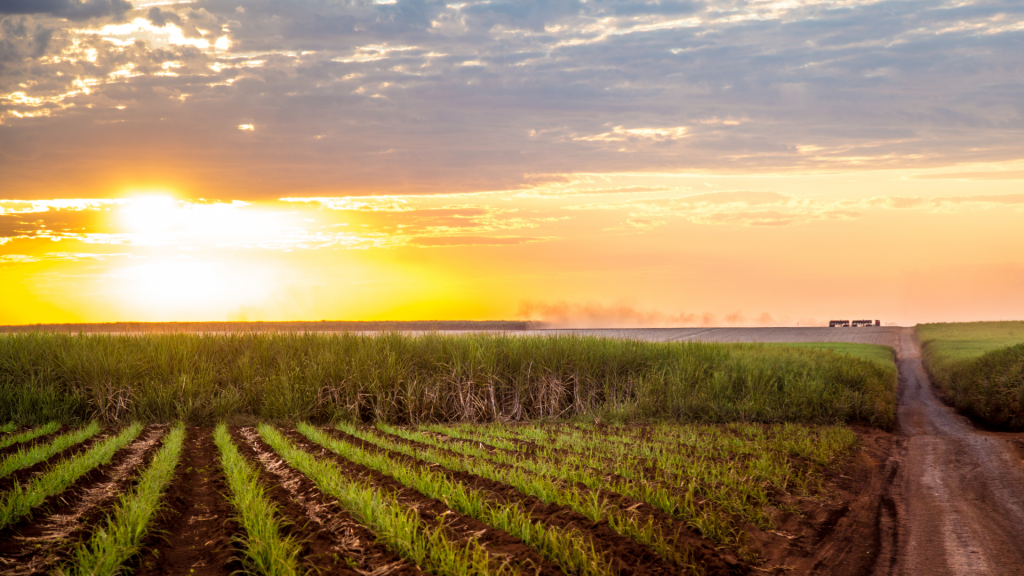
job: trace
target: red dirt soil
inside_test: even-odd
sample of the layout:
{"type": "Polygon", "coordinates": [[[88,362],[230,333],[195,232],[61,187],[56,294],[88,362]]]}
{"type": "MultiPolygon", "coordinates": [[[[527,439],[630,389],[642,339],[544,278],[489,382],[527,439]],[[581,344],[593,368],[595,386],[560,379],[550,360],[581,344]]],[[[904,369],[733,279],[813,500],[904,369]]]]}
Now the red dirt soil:
{"type": "Polygon", "coordinates": [[[53,433],[43,435],[24,442],[16,443],[5,448],[0,448],[0,459],[21,450],[52,441],[55,437],[72,430],[67,428],[62,428],[53,433]]]}
{"type": "Polygon", "coordinates": [[[143,556],[135,562],[135,576],[229,576],[243,569],[231,539],[242,531],[233,518],[234,512],[223,494],[227,494],[227,485],[218,463],[218,452],[212,440],[212,429],[195,427],[187,429],[183,452],[170,485],[162,501],[164,505],[151,527],[150,532],[143,544],[143,556]]]}
{"type": "Polygon", "coordinates": [[[105,440],[111,436],[110,430],[106,430],[78,444],[56,454],[47,459],[32,466],[16,471],[5,477],[0,479],[0,492],[10,490],[15,483],[27,484],[37,474],[46,470],[52,465],[58,461],[76,456],[86,451],[96,444],[105,440]]]}

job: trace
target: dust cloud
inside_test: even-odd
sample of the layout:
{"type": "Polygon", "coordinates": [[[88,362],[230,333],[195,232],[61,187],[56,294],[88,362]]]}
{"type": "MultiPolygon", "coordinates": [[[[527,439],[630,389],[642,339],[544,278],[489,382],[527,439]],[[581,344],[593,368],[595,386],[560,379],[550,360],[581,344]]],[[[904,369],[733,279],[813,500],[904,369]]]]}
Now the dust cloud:
{"type": "Polygon", "coordinates": [[[642,310],[625,304],[611,305],[587,303],[521,301],[519,306],[518,317],[523,320],[538,322],[552,328],[647,328],[721,326],[727,325],[742,326],[775,326],[779,324],[771,314],[765,312],[751,318],[740,312],[734,312],[721,317],[709,312],[665,312],[657,310],[642,310]]]}

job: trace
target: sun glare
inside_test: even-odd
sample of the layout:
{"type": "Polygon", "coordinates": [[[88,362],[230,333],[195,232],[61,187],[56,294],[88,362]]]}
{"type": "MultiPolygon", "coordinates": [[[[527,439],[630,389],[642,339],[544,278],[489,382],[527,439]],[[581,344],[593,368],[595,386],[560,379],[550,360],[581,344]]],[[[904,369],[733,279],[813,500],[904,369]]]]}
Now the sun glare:
{"type": "Polygon", "coordinates": [[[127,230],[139,233],[150,234],[168,231],[173,226],[175,214],[178,208],[177,202],[174,198],[164,195],[153,195],[130,198],[121,210],[122,223],[127,230]]]}
{"type": "Polygon", "coordinates": [[[222,299],[225,295],[226,285],[223,271],[220,265],[213,263],[164,261],[144,264],[124,270],[125,279],[132,285],[134,296],[142,303],[175,307],[191,303],[222,299]]]}

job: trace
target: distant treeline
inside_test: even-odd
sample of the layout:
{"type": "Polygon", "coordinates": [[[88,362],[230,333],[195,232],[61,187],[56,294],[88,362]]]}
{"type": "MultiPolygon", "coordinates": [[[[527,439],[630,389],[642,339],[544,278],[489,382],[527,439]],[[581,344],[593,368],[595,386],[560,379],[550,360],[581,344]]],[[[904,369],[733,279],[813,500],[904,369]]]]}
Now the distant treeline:
{"type": "Polygon", "coordinates": [[[396,331],[405,332],[460,331],[519,331],[544,328],[543,323],[527,321],[337,321],[321,320],[317,321],[255,322],[130,322],[42,324],[0,326],[0,333],[208,333],[259,332],[371,332],[396,331]]]}

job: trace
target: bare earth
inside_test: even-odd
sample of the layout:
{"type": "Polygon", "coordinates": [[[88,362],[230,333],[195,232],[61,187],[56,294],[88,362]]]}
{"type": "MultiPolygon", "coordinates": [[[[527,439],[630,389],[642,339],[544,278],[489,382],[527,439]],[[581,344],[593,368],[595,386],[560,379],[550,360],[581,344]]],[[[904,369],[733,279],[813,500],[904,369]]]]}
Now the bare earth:
{"type": "Polygon", "coordinates": [[[544,330],[537,333],[559,332],[660,341],[769,342],[850,342],[888,345],[896,349],[900,376],[898,427],[902,448],[875,464],[875,473],[843,518],[837,522],[832,534],[823,540],[812,565],[796,567],[796,573],[906,575],[1024,575],[1024,434],[1004,434],[981,431],[940,401],[933,390],[922,363],[919,344],[912,328],[873,327],[869,328],[736,328],[565,330],[544,330]]]}

